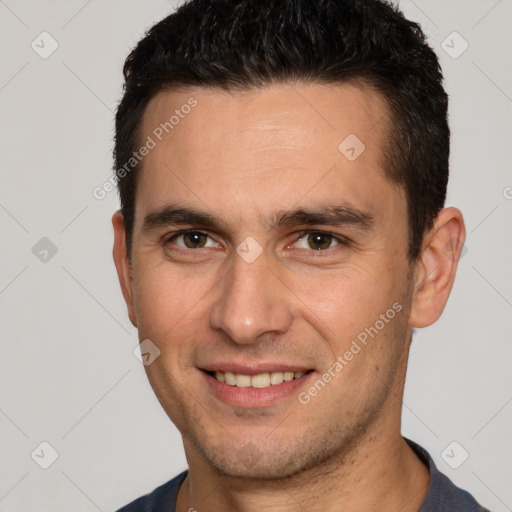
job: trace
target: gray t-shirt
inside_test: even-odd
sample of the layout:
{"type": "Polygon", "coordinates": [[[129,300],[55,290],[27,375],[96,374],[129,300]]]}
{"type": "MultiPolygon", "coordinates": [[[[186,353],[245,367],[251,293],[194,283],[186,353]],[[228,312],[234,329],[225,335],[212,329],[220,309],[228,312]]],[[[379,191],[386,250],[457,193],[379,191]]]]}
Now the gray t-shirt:
{"type": "MultiPolygon", "coordinates": [[[[471,494],[455,486],[448,477],[441,473],[426,450],[409,439],[404,438],[422,461],[428,466],[430,473],[430,484],[424,500],[418,512],[490,512],[478,504],[471,494]]],[[[139,498],[117,511],[118,512],[175,512],[176,502],[179,489],[187,475],[188,471],[184,471],[173,479],[159,487],[149,494],[139,498]]]]}

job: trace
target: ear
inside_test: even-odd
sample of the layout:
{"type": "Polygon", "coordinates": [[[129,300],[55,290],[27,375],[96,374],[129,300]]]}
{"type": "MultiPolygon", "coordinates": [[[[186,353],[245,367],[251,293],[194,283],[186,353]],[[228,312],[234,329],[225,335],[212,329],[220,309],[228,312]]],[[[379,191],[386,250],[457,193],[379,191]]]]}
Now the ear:
{"type": "Polygon", "coordinates": [[[129,318],[133,325],[137,327],[136,319],[133,302],[132,284],[132,272],[131,263],[127,255],[126,248],[126,235],[124,219],[120,209],[113,214],[112,221],[114,232],[114,237],[113,256],[123,296],[127,305],[129,318]]]}
{"type": "Polygon", "coordinates": [[[433,324],[441,315],[444,309],[453,285],[459,260],[463,249],[466,233],[462,214],[458,209],[449,207],[442,210],[435,219],[433,228],[425,236],[421,253],[415,265],[414,278],[414,288],[409,322],[411,326],[421,328],[433,324]]]}

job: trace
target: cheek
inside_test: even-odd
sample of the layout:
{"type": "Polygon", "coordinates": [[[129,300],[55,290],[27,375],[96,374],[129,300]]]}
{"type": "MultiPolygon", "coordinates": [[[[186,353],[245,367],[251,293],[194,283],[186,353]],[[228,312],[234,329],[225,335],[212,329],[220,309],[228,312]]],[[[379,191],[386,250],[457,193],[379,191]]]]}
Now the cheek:
{"type": "Polygon", "coordinates": [[[391,279],[392,272],[384,272],[353,265],[340,268],[338,272],[334,270],[322,276],[303,277],[294,286],[297,296],[301,298],[307,306],[303,311],[313,325],[340,349],[366,327],[372,325],[379,319],[379,315],[386,312],[400,296],[391,279]]]}
{"type": "MultiPolygon", "coordinates": [[[[182,381],[187,379],[188,372],[193,372],[190,361],[190,355],[195,344],[204,341],[208,319],[206,310],[207,300],[205,280],[198,277],[184,277],[168,265],[160,264],[137,273],[134,289],[134,303],[140,340],[149,339],[159,348],[159,355],[151,364],[145,367],[150,382],[158,397],[166,403],[182,393],[182,381]],[[169,389],[175,390],[169,394],[169,389]]],[[[168,404],[166,410],[175,409],[168,404]]]]}
{"type": "Polygon", "coordinates": [[[315,325],[317,330],[323,328],[330,355],[325,361],[323,372],[337,375],[324,398],[340,403],[341,411],[349,403],[366,403],[369,396],[381,396],[384,384],[391,387],[397,365],[402,355],[405,342],[407,319],[407,306],[404,302],[404,291],[394,284],[390,274],[386,276],[353,271],[329,280],[323,289],[324,293],[310,293],[308,307],[316,313],[318,318],[310,320],[315,325]]]}
{"type": "Polygon", "coordinates": [[[207,298],[207,291],[211,286],[206,276],[195,274],[189,269],[185,270],[174,269],[168,264],[162,263],[155,266],[147,265],[143,268],[139,268],[135,274],[137,276],[134,280],[134,307],[140,334],[149,338],[153,336],[164,342],[168,336],[174,335],[174,329],[184,330],[184,326],[191,323],[201,311],[201,307],[207,298]]]}

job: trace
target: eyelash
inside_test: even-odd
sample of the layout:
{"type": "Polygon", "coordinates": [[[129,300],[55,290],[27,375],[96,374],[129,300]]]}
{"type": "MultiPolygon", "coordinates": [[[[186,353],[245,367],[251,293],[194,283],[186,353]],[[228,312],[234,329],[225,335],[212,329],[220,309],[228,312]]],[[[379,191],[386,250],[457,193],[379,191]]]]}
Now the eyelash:
{"type": "MultiPolygon", "coordinates": [[[[296,233],[297,238],[294,243],[296,243],[304,237],[304,236],[312,234],[320,234],[325,235],[331,238],[331,240],[338,242],[338,244],[325,250],[318,250],[310,249],[309,252],[315,255],[315,257],[321,257],[325,255],[330,255],[332,250],[336,249],[338,247],[346,247],[350,245],[350,241],[345,237],[320,230],[307,230],[296,233]]],[[[164,246],[180,236],[191,233],[196,234],[203,235],[211,238],[208,233],[195,229],[186,229],[174,233],[164,239],[164,246]]],[[[181,247],[177,250],[188,251],[195,251],[199,252],[203,249],[208,249],[206,248],[199,248],[195,249],[189,248],[183,248],[181,247]]]]}

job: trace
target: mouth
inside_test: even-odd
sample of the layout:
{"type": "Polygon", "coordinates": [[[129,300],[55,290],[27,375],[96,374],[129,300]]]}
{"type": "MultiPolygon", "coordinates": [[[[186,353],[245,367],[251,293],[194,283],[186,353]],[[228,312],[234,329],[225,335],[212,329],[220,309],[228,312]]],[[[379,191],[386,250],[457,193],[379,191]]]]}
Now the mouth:
{"type": "Polygon", "coordinates": [[[296,379],[300,379],[305,375],[314,370],[302,371],[280,371],[266,372],[250,375],[225,371],[214,371],[202,370],[206,373],[220,382],[234,387],[263,389],[282,384],[284,382],[289,382],[296,379]]]}
{"type": "MultiPolygon", "coordinates": [[[[316,373],[313,369],[307,370],[303,368],[284,368],[280,371],[276,368],[263,368],[258,369],[240,368],[244,373],[233,371],[224,371],[220,368],[212,369],[201,369],[200,373],[204,376],[204,380],[211,393],[225,405],[252,409],[257,408],[265,408],[276,406],[284,400],[289,400],[297,394],[301,388],[310,385],[316,373]],[[271,371],[261,371],[266,369],[271,371]]],[[[282,402],[290,404],[294,402],[282,402]]]]}

